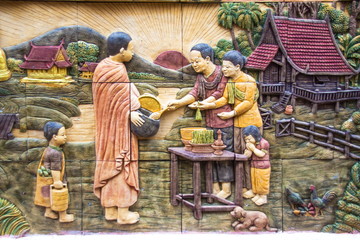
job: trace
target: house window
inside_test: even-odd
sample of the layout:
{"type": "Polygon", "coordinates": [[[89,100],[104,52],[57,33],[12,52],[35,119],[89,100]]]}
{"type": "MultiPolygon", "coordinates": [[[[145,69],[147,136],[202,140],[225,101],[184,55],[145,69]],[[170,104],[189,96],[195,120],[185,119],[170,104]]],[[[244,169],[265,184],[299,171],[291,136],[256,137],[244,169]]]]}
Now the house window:
{"type": "Polygon", "coordinates": [[[271,74],[271,82],[278,82],[279,81],[278,76],[278,71],[273,71],[271,74]]]}
{"type": "Polygon", "coordinates": [[[328,76],[314,76],[314,86],[325,86],[326,82],[329,82],[330,81],[328,76]]]}

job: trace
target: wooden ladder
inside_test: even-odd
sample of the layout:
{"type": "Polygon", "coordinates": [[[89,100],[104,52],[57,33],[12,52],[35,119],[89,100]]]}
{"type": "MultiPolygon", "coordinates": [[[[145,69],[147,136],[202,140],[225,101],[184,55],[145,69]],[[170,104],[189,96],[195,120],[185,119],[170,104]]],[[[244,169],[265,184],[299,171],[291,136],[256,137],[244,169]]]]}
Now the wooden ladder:
{"type": "Polygon", "coordinates": [[[284,91],[284,93],[281,98],[279,102],[275,104],[271,107],[271,110],[276,113],[279,114],[285,111],[286,106],[288,103],[292,94],[292,93],[288,91],[284,91]]]}

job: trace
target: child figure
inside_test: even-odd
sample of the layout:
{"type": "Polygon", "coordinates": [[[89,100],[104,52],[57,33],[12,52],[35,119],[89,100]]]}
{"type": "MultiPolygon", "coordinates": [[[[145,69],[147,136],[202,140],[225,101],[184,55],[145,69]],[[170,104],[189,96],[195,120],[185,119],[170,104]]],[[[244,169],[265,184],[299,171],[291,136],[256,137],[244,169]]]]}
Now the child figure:
{"type": "Polygon", "coordinates": [[[57,191],[66,187],[66,182],[64,178],[65,166],[65,161],[64,154],[60,146],[66,143],[65,127],[61,123],[55,122],[47,122],[44,127],[44,137],[48,140],[49,144],[42,155],[39,166],[37,176],[36,191],[34,203],[36,205],[45,207],[45,217],[53,219],[59,219],[60,222],[70,222],[74,221],[74,214],[67,214],[66,210],[68,207],[68,197],[59,204],[64,206],[62,210],[54,211],[51,207],[50,198],[51,190],[50,192],[51,184],[57,191]]]}
{"type": "Polygon", "coordinates": [[[267,195],[269,194],[270,178],[271,168],[269,154],[269,145],[268,141],[262,138],[260,131],[256,126],[251,125],[244,128],[243,131],[244,139],[246,144],[246,148],[243,154],[247,156],[252,159],[250,163],[251,169],[251,174],[250,172],[252,186],[252,190],[250,190],[244,194],[244,198],[253,198],[251,199],[256,205],[260,206],[267,203],[267,195]]]}

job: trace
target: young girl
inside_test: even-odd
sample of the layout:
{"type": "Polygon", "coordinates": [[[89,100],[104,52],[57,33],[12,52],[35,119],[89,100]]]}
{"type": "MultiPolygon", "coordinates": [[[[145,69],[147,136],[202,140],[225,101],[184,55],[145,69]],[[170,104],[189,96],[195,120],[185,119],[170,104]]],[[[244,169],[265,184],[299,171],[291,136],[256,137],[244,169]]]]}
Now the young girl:
{"type": "Polygon", "coordinates": [[[261,134],[259,130],[256,126],[251,125],[244,128],[243,131],[244,139],[246,144],[246,148],[244,154],[250,158],[251,158],[250,164],[251,168],[251,175],[252,190],[249,191],[247,195],[244,195],[245,198],[251,198],[254,203],[259,206],[267,203],[267,195],[269,194],[270,178],[271,167],[270,163],[269,152],[269,145],[268,141],[262,138],[261,134]]]}
{"type": "Polygon", "coordinates": [[[49,146],[45,150],[41,158],[38,170],[37,177],[36,191],[34,203],[36,205],[45,207],[45,212],[44,216],[53,219],[59,219],[60,222],[71,222],[75,220],[73,214],[67,214],[66,211],[67,207],[68,199],[64,200],[63,201],[65,205],[64,210],[56,212],[51,209],[50,196],[50,188],[52,184],[55,189],[61,189],[67,185],[64,178],[65,166],[65,161],[64,154],[60,146],[66,143],[65,127],[61,123],[55,122],[47,122],[44,127],[44,137],[49,141],[49,146]]]}

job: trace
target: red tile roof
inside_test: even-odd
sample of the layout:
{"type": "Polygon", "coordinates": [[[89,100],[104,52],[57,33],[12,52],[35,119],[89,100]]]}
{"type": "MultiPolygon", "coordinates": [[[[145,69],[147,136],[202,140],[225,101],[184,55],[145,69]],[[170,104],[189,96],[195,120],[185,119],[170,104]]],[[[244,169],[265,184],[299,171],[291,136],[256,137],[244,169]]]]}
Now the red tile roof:
{"type": "Polygon", "coordinates": [[[336,73],[353,74],[354,72],[349,66],[339,53],[333,39],[331,29],[326,21],[317,21],[298,19],[300,20],[281,17],[274,17],[274,21],[281,41],[288,55],[295,65],[302,70],[311,73],[336,73]]]}
{"type": "Polygon", "coordinates": [[[98,64],[99,63],[91,62],[85,62],[81,68],[78,70],[84,72],[86,71],[89,72],[94,72],[98,64]]]}
{"type": "Polygon", "coordinates": [[[247,68],[254,69],[265,70],[266,68],[275,56],[279,48],[277,45],[269,44],[261,44],[261,45],[257,47],[253,53],[249,56],[247,63],[245,66],[247,68]]]}
{"type": "MultiPolygon", "coordinates": [[[[325,20],[318,20],[296,19],[284,17],[273,17],[271,14],[269,23],[265,28],[270,26],[270,21],[273,22],[276,27],[273,31],[278,35],[281,42],[287,55],[291,65],[299,71],[308,74],[337,74],[350,75],[356,72],[347,62],[339,52],[333,36],[331,28],[325,20]]],[[[246,65],[247,68],[254,69],[265,70],[269,63],[274,57],[276,53],[275,45],[267,44],[260,44],[250,56],[246,65]]]]}
{"type": "Polygon", "coordinates": [[[70,61],[69,57],[67,55],[62,43],[58,46],[36,46],[31,43],[31,48],[30,52],[28,56],[24,56],[25,60],[20,66],[21,68],[26,69],[46,70],[49,69],[55,64],[57,67],[62,68],[70,67],[72,64],[70,61]],[[61,61],[56,61],[56,56],[60,50],[65,59],[61,61]]]}

